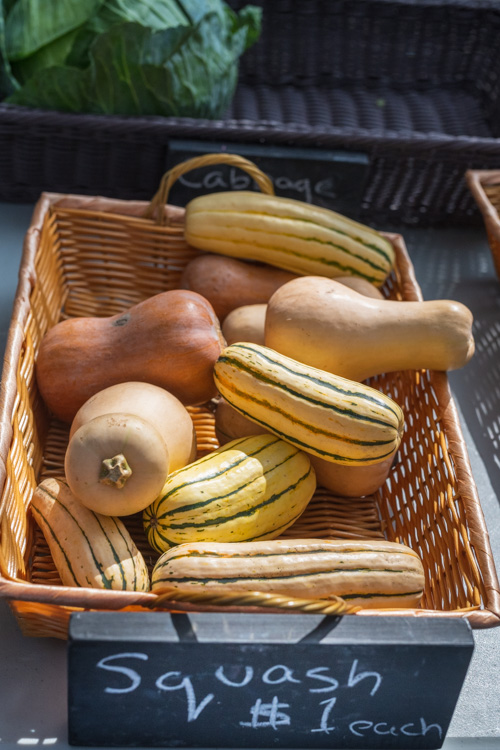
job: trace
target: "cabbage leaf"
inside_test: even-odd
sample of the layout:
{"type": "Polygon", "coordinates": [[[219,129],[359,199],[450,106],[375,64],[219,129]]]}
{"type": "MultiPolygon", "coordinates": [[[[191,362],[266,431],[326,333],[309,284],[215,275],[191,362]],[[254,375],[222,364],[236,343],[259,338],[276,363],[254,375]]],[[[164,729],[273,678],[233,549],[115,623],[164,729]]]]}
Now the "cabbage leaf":
{"type": "MultiPolygon", "coordinates": [[[[31,65],[29,56],[24,60],[21,78],[22,86],[8,97],[7,102],[28,106],[65,111],[128,115],[153,115],[204,118],[221,118],[231,101],[237,81],[239,57],[260,35],[261,9],[249,5],[236,14],[223,0],[106,0],[99,3],[93,0],[96,12],[85,18],[81,14],[79,26],[73,23],[59,24],[60,35],[57,39],[44,31],[45,51],[43,45],[33,52],[33,61],[38,56],[41,66],[31,65]],[[56,53],[69,38],[68,33],[72,36],[63,60],[51,56],[51,44],[56,53]]],[[[36,0],[17,0],[8,17],[13,14],[19,3],[28,3],[36,0]]]]}

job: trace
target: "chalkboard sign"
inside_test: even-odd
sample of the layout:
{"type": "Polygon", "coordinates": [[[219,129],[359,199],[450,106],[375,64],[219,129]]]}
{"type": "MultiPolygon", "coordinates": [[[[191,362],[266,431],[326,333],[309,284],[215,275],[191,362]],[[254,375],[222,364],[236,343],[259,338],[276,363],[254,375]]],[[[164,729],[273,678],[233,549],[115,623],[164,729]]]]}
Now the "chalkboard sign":
{"type": "Polygon", "coordinates": [[[208,748],[439,748],[443,743],[473,650],[473,639],[467,621],[430,618],[383,617],[327,617],[307,615],[251,615],[232,613],[88,613],[71,615],[68,649],[69,680],[68,719],[70,744],[82,746],[142,746],[208,748]]]}
{"type": "MultiPolygon", "coordinates": [[[[189,140],[170,140],[166,167],[171,167],[190,158],[207,153],[232,153],[248,158],[272,179],[276,195],[296,199],[331,209],[354,218],[359,214],[369,163],[368,157],[364,153],[316,148],[297,148],[266,145],[206,142],[189,140]]],[[[217,165],[193,170],[179,178],[173,187],[169,199],[170,203],[185,206],[189,200],[198,195],[215,192],[239,190],[258,190],[252,179],[239,168],[227,165],[217,165]]]]}

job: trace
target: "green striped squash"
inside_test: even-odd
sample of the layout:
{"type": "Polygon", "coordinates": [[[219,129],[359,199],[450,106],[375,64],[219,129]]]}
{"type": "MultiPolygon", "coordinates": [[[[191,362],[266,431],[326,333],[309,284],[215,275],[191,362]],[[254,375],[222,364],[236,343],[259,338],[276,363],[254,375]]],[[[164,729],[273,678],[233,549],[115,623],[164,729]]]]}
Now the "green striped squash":
{"type": "Polygon", "coordinates": [[[332,278],[339,276],[357,276],[380,286],[394,267],[395,255],[393,246],[385,237],[375,230],[332,211],[297,200],[249,191],[215,193],[197,197],[187,204],[185,220],[185,235],[189,244],[201,250],[238,258],[259,261],[303,275],[318,275],[332,278]]]}
{"type": "Polygon", "coordinates": [[[290,442],[298,448],[331,462],[347,465],[370,465],[385,460],[397,450],[402,436],[404,421],[402,409],[388,396],[366,385],[345,379],[301,363],[258,344],[242,342],[225,347],[214,366],[214,377],[218,390],[231,406],[261,427],[290,442]]]}
{"type": "Polygon", "coordinates": [[[269,541],[263,541],[234,544],[216,543],[184,544],[161,555],[152,571],[152,592],[157,593],[178,589],[197,591],[211,591],[215,594],[243,591],[256,591],[300,598],[325,598],[336,595],[355,605],[365,608],[397,608],[418,606],[423,592],[425,580],[423,565],[418,555],[406,545],[382,540],[348,540],[276,539],[269,541]]]}
{"type": "Polygon", "coordinates": [[[276,537],[292,524],[303,512],[316,488],[316,477],[308,456],[293,446],[273,435],[265,434],[234,440],[199,460],[169,475],[160,496],[143,512],[144,525],[149,543],[155,550],[162,552],[181,543],[199,541],[237,542],[276,537]]]}
{"type": "Polygon", "coordinates": [[[144,560],[121,520],[114,517],[97,514],[82,505],[75,497],[65,482],[52,478],[42,481],[35,490],[30,506],[34,519],[42,531],[63,585],[114,590],[149,591],[149,574],[144,560]]]}

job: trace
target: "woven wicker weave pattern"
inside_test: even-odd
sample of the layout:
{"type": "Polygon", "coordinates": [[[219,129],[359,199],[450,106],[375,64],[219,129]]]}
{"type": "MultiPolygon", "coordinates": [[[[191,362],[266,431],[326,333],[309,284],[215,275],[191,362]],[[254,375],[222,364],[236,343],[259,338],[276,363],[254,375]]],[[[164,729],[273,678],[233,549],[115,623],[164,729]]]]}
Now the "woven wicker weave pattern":
{"type": "MultiPolygon", "coordinates": [[[[156,595],[73,589],[61,586],[44,540],[31,519],[28,508],[34,486],[41,476],[61,475],[69,428],[50,419],[37,393],[33,367],[42,336],[62,316],[113,314],[148,296],[176,286],[182,269],[195,252],[183,242],[183,210],[167,206],[167,227],[145,218],[146,204],[69,196],[47,195],[39,203],[26,241],[21,277],[7,353],[2,408],[3,421],[12,425],[12,436],[2,435],[2,454],[6,478],[1,499],[0,594],[9,598],[25,634],[65,637],[68,618],[73,608],[117,609],[155,606],[156,595]]],[[[345,501],[319,488],[310,506],[287,536],[386,538],[410,544],[421,555],[428,578],[422,609],[411,613],[444,616],[468,616],[474,627],[489,627],[499,622],[498,583],[488,555],[487,536],[462,436],[444,373],[404,372],[377,377],[371,384],[394,397],[406,411],[406,430],[397,462],[387,483],[375,497],[345,501]]],[[[383,289],[386,297],[417,300],[422,297],[401,237],[388,234],[397,251],[397,269],[383,289]]],[[[189,409],[198,434],[200,454],[217,447],[211,409],[207,406],[189,409]]],[[[132,517],[126,522],[151,567],[156,555],[146,544],[139,518],[132,517]]],[[[200,604],[176,603],[176,608],[195,609],[200,604]]]]}

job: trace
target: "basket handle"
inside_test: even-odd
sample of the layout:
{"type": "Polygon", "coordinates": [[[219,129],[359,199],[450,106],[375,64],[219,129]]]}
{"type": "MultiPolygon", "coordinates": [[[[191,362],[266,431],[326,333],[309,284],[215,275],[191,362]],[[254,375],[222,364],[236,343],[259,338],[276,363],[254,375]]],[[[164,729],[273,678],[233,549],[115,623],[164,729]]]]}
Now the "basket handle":
{"type": "Polygon", "coordinates": [[[277,609],[289,612],[300,612],[308,614],[339,615],[355,614],[361,607],[348,604],[343,598],[334,595],[326,599],[319,599],[291,598],[287,596],[256,591],[211,592],[206,590],[193,593],[192,589],[171,589],[171,590],[158,594],[154,602],[147,602],[146,607],[153,609],[177,609],[177,605],[185,603],[215,607],[252,607],[277,609]]]}
{"type": "Polygon", "coordinates": [[[274,187],[271,179],[249,160],[236,154],[222,153],[215,153],[191,158],[173,167],[164,174],[160,182],[159,188],[153,197],[145,213],[145,218],[152,218],[156,216],[156,220],[159,225],[164,225],[168,222],[163,208],[167,203],[171,188],[175,181],[184,174],[196,168],[218,164],[226,164],[238,167],[251,176],[263,193],[274,195],[274,187]]]}

